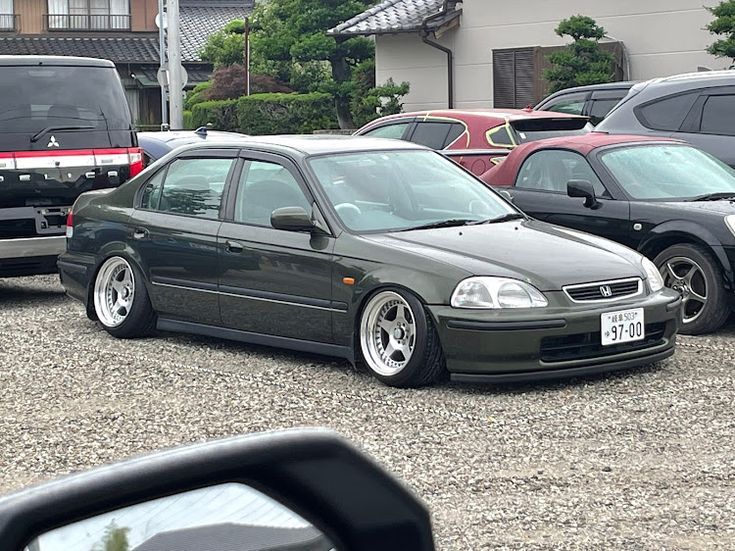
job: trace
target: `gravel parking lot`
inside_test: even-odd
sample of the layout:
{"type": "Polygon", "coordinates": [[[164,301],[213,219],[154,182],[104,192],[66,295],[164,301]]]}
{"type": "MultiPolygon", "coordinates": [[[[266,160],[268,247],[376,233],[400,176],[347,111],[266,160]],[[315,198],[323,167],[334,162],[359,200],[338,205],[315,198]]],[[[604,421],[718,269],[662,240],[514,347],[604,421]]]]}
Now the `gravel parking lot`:
{"type": "Polygon", "coordinates": [[[138,341],[116,341],[87,320],[78,304],[65,297],[55,276],[0,281],[0,493],[62,474],[164,447],[248,432],[296,426],[328,426],[345,435],[405,481],[431,506],[439,549],[523,548],[528,549],[664,548],[669,549],[735,548],[735,327],[708,338],[681,338],[678,354],[661,365],[614,375],[560,383],[498,386],[454,386],[405,391],[388,388],[340,361],[215,340],[182,336],[165,336],[138,341]]]}

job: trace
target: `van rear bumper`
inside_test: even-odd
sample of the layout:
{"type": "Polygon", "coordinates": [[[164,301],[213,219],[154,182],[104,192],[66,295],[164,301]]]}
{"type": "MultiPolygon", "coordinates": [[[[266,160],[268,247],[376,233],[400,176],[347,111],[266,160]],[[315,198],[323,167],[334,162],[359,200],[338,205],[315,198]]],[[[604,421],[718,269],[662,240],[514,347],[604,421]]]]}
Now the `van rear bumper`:
{"type": "Polygon", "coordinates": [[[0,239],[0,277],[8,277],[55,273],[57,269],[56,264],[57,257],[65,250],[65,235],[55,236],[11,239],[0,239]]]}

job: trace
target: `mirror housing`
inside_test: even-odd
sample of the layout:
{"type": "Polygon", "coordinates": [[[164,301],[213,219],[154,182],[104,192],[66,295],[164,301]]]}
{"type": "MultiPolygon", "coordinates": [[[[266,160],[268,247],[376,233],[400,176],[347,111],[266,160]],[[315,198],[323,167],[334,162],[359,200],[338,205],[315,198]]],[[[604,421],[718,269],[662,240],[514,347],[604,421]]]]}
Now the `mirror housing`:
{"type": "Polygon", "coordinates": [[[0,539],[4,551],[21,551],[36,537],[51,530],[132,505],[201,488],[227,483],[240,483],[255,488],[286,506],[322,532],[341,550],[360,551],[400,551],[404,550],[431,551],[435,550],[429,514],[424,505],[389,474],[335,433],[320,429],[294,429],[283,431],[238,437],[180,448],[74,475],[0,498],[0,539]]]}
{"type": "Polygon", "coordinates": [[[277,209],[272,212],[270,220],[273,228],[288,231],[309,232],[315,229],[316,225],[310,214],[300,207],[283,207],[277,209]]]}
{"type": "Polygon", "coordinates": [[[510,192],[508,190],[504,189],[500,189],[496,190],[499,194],[500,195],[509,202],[513,203],[514,199],[510,192]]]}
{"type": "Polygon", "coordinates": [[[597,209],[602,205],[597,201],[593,185],[588,180],[570,180],[567,184],[567,194],[569,197],[580,198],[585,198],[584,206],[593,210],[597,209]]]}

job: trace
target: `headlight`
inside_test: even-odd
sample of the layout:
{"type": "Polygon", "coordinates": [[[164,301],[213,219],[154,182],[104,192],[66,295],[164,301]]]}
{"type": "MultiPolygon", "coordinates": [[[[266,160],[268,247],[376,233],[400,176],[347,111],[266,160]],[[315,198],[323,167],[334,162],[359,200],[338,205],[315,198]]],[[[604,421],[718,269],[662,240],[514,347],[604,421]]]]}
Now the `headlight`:
{"type": "Polygon", "coordinates": [[[544,307],[549,304],[543,294],[533,286],[519,280],[496,277],[471,277],[460,282],[455,289],[451,298],[451,307],[458,308],[492,309],[509,308],[523,308],[544,307]]]}
{"type": "Polygon", "coordinates": [[[641,261],[644,270],[647,276],[648,282],[652,292],[656,292],[660,290],[664,287],[664,281],[658,269],[652,261],[644,257],[641,261]]]}

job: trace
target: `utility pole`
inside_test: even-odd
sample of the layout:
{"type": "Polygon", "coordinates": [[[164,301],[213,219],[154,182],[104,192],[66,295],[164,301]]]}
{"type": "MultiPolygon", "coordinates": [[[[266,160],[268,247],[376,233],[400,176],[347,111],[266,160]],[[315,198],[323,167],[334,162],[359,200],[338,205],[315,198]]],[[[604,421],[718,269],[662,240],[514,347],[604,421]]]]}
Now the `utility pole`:
{"type": "Polygon", "coordinates": [[[183,129],[183,90],[184,86],[183,75],[183,68],[181,62],[181,54],[179,24],[179,0],[167,0],[167,18],[168,28],[167,32],[168,42],[169,99],[170,119],[170,125],[172,129],[183,129]]]}
{"type": "MultiPolygon", "coordinates": [[[[164,10],[164,0],[158,0],[159,53],[160,61],[160,65],[159,74],[165,74],[166,68],[166,16],[164,10]]],[[[168,127],[167,89],[166,86],[161,85],[161,128],[163,129],[168,127]]]]}
{"type": "Polygon", "coordinates": [[[250,59],[249,36],[250,30],[249,19],[247,16],[244,21],[244,64],[246,79],[246,86],[245,95],[250,95],[250,59]]]}

